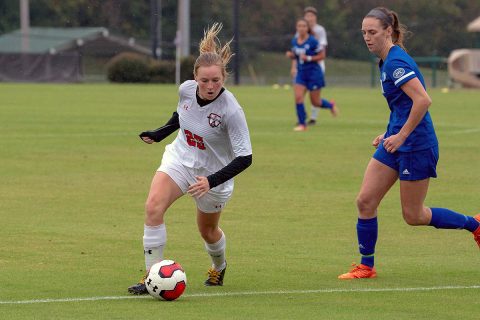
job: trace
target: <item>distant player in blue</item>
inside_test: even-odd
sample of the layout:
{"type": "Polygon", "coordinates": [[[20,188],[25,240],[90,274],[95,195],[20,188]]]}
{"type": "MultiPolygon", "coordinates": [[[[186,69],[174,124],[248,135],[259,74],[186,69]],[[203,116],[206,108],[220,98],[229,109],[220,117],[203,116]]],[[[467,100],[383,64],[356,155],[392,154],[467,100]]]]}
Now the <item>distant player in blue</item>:
{"type": "Polygon", "coordinates": [[[374,255],[378,232],[377,217],[377,209],[384,196],[398,179],[400,180],[400,194],[403,218],[409,225],[416,226],[427,225],[442,229],[464,229],[472,232],[476,242],[480,247],[480,214],[474,217],[465,215],[443,208],[431,208],[424,206],[430,179],[436,177],[436,166],[439,156],[437,139],[428,109],[432,101],[426,91],[424,80],[416,64],[403,48],[404,26],[400,24],[397,14],[383,7],[379,7],[370,11],[365,17],[362,24],[362,33],[369,51],[379,57],[380,77],[382,92],[386,99],[391,112],[386,132],[375,138],[371,144],[377,148],[367,167],[357,201],[358,214],[357,231],[361,263],[353,267],[350,272],[340,275],[339,279],[373,278],[377,276],[374,266],[374,255]]]}
{"type": "Polygon", "coordinates": [[[293,129],[296,131],[306,131],[306,115],[304,103],[304,97],[307,90],[310,91],[310,97],[313,105],[331,109],[335,106],[328,101],[322,102],[320,98],[320,89],[325,86],[323,72],[318,62],[325,58],[325,52],[312,34],[308,22],[303,18],[299,18],[296,23],[296,34],[291,43],[291,50],[286,53],[287,57],[293,60],[292,65],[296,64],[296,71],[294,90],[297,116],[298,120],[297,126],[293,129]]]}

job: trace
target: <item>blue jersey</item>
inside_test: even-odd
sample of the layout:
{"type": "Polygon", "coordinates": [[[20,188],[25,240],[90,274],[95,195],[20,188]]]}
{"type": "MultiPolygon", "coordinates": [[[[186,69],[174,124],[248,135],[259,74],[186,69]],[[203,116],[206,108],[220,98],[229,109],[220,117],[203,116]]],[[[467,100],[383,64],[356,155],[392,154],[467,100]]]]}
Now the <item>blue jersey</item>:
{"type": "Polygon", "coordinates": [[[306,41],[302,43],[298,43],[298,37],[296,36],[292,39],[291,44],[292,45],[291,50],[295,55],[297,62],[297,70],[300,72],[312,70],[321,69],[317,61],[312,61],[310,62],[299,59],[300,55],[304,54],[308,56],[313,56],[318,54],[322,49],[315,37],[310,34],[306,41]]]}
{"type": "MultiPolygon", "coordinates": [[[[398,46],[393,46],[390,50],[385,60],[379,63],[382,91],[386,99],[391,112],[385,138],[398,133],[408,119],[413,103],[411,99],[400,87],[413,78],[418,78],[425,89],[425,83],[416,63],[403,49],[398,46]]],[[[422,120],[412,132],[398,151],[405,152],[421,150],[429,148],[438,145],[438,143],[432,121],[428,110],[422,120]]]]}

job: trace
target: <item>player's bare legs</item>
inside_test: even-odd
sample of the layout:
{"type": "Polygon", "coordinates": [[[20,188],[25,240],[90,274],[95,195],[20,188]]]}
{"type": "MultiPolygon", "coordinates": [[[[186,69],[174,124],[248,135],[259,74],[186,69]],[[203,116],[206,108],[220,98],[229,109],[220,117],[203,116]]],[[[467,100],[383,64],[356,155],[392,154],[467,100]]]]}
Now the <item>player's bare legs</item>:
{"type": "MultiPolygon", "coordinates": [[[[164,215],[173,202],[183,195],[182,191],[169,175],[163,172],[157,171],[153,178],[145,206],[145,219],[143,240],[145,260],[145,269],[147,274],[153,264],[157,263],[163,259],[163,251],[167,240],[167,236],[164,221],[164,215]]],[[[143,277],[138,283],[128,288],[128,292],[135,294],[148,294],[145,286],[143,277]]]]}
{"type": "Polygon", "coordinates": [[[321,89],[316,89],[318,90],[314,90],[310,91],[310,96],[311,106],[312,104],[310,119],[308,123],[309,125],[313,125],[316,124],[317,119],[319,110],[321,108],[325,109],[329,109],[332,115],[332,116],[336,117],[337,116],[339,112],[338,107],[334,101],[332,100],[321,99],[321,89]]]}
{"type": "Polygon", "coordinates": [[[373,158],[372,158],[367,166],[359,193],[356,200],[359,218],[362,219],[369,219],[377,216],[377,209],[382,199],[394,184],[398,178],[398,172],[373,158]]]}
{"type": "Polygon", "coordinates": [[[200,233],[205,243],[205,247],[208,254],[211,256],[212,266],[208,271],[208,278],[205,282],[205,285],[210,286],[219,286],[223,285],[223,280],[226,268],[226,260],[225,256],[226,240],[224,233],[219,227],[219,221],[221,212],[211,213],[207,213],[203,212],[199,209],[197,209],[197,225],[200,233]]]}
{"type": "Polygon", "coordinates": [[[164,216],[166,211],[173,203],[175,201],[183,195],[182,191],[170,176],[163,172],[157,171],[153,178],[145,206],[145,225],[150,226],[156,226],[164,223],[164,216]]]}
{"type": "Polygon", "coordinates": [[[298,119],[298,121],[297,125],[294,129],[294,131],[305,131],[306,129],[306,115],[304,103],[304,97],[307,90],[308,89],[304,86],[299,84],[295,84],[294,87],[294,95],[296,107],[296,111],[298,119]]]}
{"type": "Polygon", "coordinates": [[[409,181],[400,181],[400,191],[402,210],[403,217],[406,223],[413,226],[426,225],[430,223],[432,217],[432,213],[430,208],[424,206],[424,201],[426,197],[429,185],[429,179],[423,179],[425,180],[409,181]]]}
{"type": "Polygon", "coordinates": [[[372,278],[376,277],[376,271],[374,267],[374,254],[378,231],[377,216],[377,209],[381,201],[399,177],[397,171],[372,158],[367,166],[361,188],[356,200],[358,211],[357,234],[359,245],[359,250],[362,257],[360,265],[356,265],[348,272],[339,276],[339,279],[372,278]]]}

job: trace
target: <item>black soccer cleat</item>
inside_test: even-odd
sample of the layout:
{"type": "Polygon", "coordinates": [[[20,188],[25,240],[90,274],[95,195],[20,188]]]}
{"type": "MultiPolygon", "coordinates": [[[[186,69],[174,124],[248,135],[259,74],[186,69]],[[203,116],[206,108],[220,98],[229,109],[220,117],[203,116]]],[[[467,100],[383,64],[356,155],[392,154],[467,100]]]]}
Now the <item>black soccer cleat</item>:
{"type": "Polygon", "coordinates": [[[204,281],[205,286],[223,286],[223,281],[226,269],[226,266],[224,269],[220,271],[216,271],[214,268],[210,268],[207,273],[208,275],[208,279],[204,281]]]}
{"type": "Polygon", "coordinates": [[[145,284],[145,280],[147,276],[147,274],[144,276],[143,276],[141,280],[136,284],[129,287],[128,290],[129,293],[135,295],[141,295],[148,294],[148,291],[145,284]]]}
{"type": "Polygon", "coordinates": [[[314,119],[310,119],[307,123],[308,126],[311,126],[316,124],[316,120],[314,119]]]}

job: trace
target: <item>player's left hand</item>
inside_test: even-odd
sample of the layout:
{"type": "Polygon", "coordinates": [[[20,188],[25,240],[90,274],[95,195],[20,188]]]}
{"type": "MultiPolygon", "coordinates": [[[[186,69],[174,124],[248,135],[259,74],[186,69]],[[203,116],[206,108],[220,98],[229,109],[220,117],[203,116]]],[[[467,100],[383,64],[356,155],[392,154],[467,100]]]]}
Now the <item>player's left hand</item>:
{"type": "Polygon", "coordinates": [[[386,151],[390,153],[394,153],[395,152],[402,146],[406,139],[407,138],[400,134],[395,134],[383,140],[383,145],[386,151]]]}
{"type": "Polygon", "coordinates": [[[197,182],[189,186],[187,193],[191,195],[193,197],[199,198],[206,194],[210,189],[210,186],[207,178],[203,176],[196,176],[196,178],[197,182]]]}

